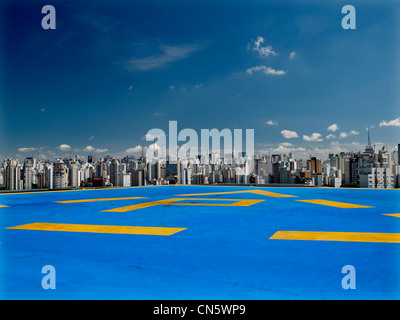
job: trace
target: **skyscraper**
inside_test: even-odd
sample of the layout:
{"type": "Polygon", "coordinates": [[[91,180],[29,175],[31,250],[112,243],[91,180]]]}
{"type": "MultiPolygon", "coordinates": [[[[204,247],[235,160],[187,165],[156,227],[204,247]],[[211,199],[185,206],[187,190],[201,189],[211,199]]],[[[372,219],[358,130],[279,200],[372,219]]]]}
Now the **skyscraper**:
{"type": "Polygon", "coordinates": [[[19,188],[19,183],[20,171],[17,164],[17,161],[13,160],[9,161],[6,169],[6,189],[11,190],[18,190],[19,188]]]}
{"type": "Polygon", "coordinates": [[[23,171],[24,177],[23,179],[24,183],[24,189],[29,190],[27,189],[32,189],[32,172],[33,162],[33,158],[29,157],[30,158],[26,158],[24,162],[24,167],[23,171]]]}
{"type": "Polygon", "coordinates": [[[113,186],[117,186],[118,184],[118,164],[119,164],[117,159],[112,159],[110,167],[110,182],[113,186]]]}
{"type": "Polygon", "coordinates": [[[60,159],[59,159],[55,162],[54,167],[54,172],[53,170],[54,178],[54,188],[57,189],[63,189],[67,187],[68,186],[68,182],[66,170],[64,162],[60,159]]]}

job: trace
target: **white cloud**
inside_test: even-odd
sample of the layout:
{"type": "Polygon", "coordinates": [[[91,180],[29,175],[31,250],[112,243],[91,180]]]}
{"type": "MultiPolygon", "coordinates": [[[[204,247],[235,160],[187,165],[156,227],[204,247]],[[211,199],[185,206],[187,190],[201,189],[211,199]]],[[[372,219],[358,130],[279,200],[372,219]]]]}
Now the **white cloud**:
{"type": "Polygon", "coordinates": [[[128,89],[130,91],[133,89],[133,85],[130,85],[128,89]]]}
{"type": "Polygon", "coordinates": [[[41,108],[40,110],[41,112],[45,112],[47,110],[45,108],[41,108]]]}
{"type": "Polygon", "coordinates": [[[96,137],[92,136],[88,138],[88,140],[92,140],[96,137]]]}
{"type": "Polygon", "coordinates": [[[298,54],[294,51],[292,51],[289,55],[290,60],[291,60],[298,54]]]}
{"type": "Polygon", "coordinates": [[[62,151],[67,151],[71,150],[71,147],[69,145],[65,144],[62,144],[56,148],[62,151]]]}
{"type": "Polygon", "coordinates": [[[278,125],[278,122],[274,120],[269,120],[265,122],[265,124],[270,125],[278,125]]]}
{"type": "Polygon", "coordinates": [[[297,133],[294,131],[286,130],[282,130],[281,133],[283,136],[283,137],[288,139],[293,138],[297,138],[299,137],[297,133]]]}
{"type": "Polygon", "coordinates": [[[339,136],[340,139],[346,138],[351,135],[359,135],[360,133],[354,130],[351,130],[351,131],[347,133],[345,132],[341,132],[339,136]]]}
{"type": "Polygon", "coordinates": [[[292,143],[284,142],[279,144],[281,145],[279,146],[287,147],[291,147],[294,145],[292,143]]]}
{"type": "Polygon", "coordinates": [[[337,137],[333,134],[330,134],[325,137],[328,139],[332,139],[337,137]]]}
{"type": "Polygon", "coordinates": [[[329,131],[330,131],[334,132],[338,130],[339,128],[337,124],[333,124],[331,125],[326,129],[329,131]]]}
{"type": "Polygon", "coordinates": [[[248,46],[248,48],[250,48],[254,51],[259,53],[262,56],[267,57],[271,55],[274,56],[278,54],[274,51],[273,52],[272,46],[270,46],[262,47],[261,44],[264,43],[265,39],[263,37],[259,36],[258,35],[257,40],[252,40],[252,46],[248,46]]]}
{"type": "Polygon", "coordinates": [[[126,149],[125,152],[125,153],[129,154],[138,153],[142,151],[142,147],[139,145],[138,145],[135,147],[126,149]]]}
{"type": "Polygon", "coordinates": [[[38,150],[38,148],[28,147],[22,147],[24,148],[19,148],[18,151],[21,152],[32,152],[36,150],[38,150]]]}
{"type": "Polygon", "coordinates": [[[385,126],[389,126],[400,127],[400,117],[397,118],[393,120],[386,121],[386,120],[381,121],[379,125],[380,127],[385,126]]]}
{"type": "Polygon", "coordinates": [[[108,149],[107,148],[101,149],[97,148],[92,152],[97,153],[104,153],[108,151],[108,149]]]}
{"type": "Polygon", "coordinates": [[[261,71],[265,74],[270,75],[285,75],[287,72],[283,70],[278,70],[262,65],[258,65],[260,66],[255,66],[246,70],[246,73],[252,75],[254,72],[261,71]]]}
{"type": "Polygon", "coordinates": [[[323,141],[322,137],[321,139],[321,134],[319,133],[312,133],[312,135],[311,136],[303,135],[303,140],[308,141],[323,141]]]}
{"type": "Polygon", "coordinates": [[[163,67],[168,64],[177,61],[184,59],[190,56],[190,55],[204,47],[204,45],[193,44],[195,45],[184,45],[170,46],[166,45],[159,47],[162,53],[155,55],[145,57],[141,58],[133,58],[127,61],[126,62],[126,68],[130,71],[147,71],[157,69],[163,67]]]}
{"type": "Polygon", "coordinates": [[[152,116],[155,117],[162,117],[164,114],[160,112],[155,112],[157,113],[153,113],[152,116]]]}
{"type": "Polygon", "coordinates": [[[95,148],[91,146],[87,146],[81,151],[87,152],[91,152],[95,150],[95,148]]]}

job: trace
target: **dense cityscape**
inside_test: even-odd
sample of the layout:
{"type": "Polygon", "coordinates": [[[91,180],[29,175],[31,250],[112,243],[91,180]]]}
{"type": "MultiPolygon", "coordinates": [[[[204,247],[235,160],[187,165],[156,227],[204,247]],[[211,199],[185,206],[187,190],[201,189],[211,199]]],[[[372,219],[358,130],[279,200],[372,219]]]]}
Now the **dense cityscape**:
{"type": "Polygon", "coordinates": [[[0,171],[0,188],[4,190],[60,189],[100,187],[119,187],[178,184],[194,184],[198,185],[217,184],[273,184],[338,187],[385,188],[398,188],[400,180],[400,143],[395,151],[391,152],[386,145],[377,151],[369,141],[364,151],[354,152],[341,152],[337,154],[329,154],[328,159],[320,159],[314,156],[310,155],[309,159],[295,159],[293,153],[281,154],[255,155],[252,167],[245,163],[240,164],[236,163],[227,164],[211,153],[209,164],[201,164],[200,159],[192,160],[179,160],[172,163],[168,161],[159,161],[154,164],[148,162],[143,151],[141,157],[127,156],[122,159],[117,159],[109,155],[104,156],[99,159],[89,154],[87,161],[77,156],[72,158],[58,159],[55,162],[28,157],[22,162],[12,159],[4,159],[0,171]]]}

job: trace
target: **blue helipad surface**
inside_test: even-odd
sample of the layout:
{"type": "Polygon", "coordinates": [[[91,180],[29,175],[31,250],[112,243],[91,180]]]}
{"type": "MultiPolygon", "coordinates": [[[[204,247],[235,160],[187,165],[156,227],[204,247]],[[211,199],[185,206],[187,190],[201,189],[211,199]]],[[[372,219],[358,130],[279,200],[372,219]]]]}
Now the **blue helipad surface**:
{"type": "Polygon", "coordinates": [[[0,194],[1,270],[1,299],[396,299],[400,298],[400,243],[396,241],[400,232],[400,190],[375,190],[307,188],[213,187],[199,186],[165,186],[36,193],[0,194]],[[59,226],[129,226],[173,228],[185,228],[170,235],[139,234],[57,231],[17,229],[9,227],[54,225],[59,226]],[[329,239],[293,240],[271,238],[279,231],[310,231],[327,233],[329,239]],[[56,289],[42,289],[42,268],[46,265],[54,266],[56,289]],[[345,290],[342,286],[342,267],[346,265],[354,266],[356,288],[345,290]],[[55,201],[84,200],[104,199],[100,201],[61,203],[55,201]],[[330,232],[337,232],[346,239],[335,239],[330,232]],[[255,190],[267,191],[274,194],[244,192],[255,190]],[[322,200],[322,204],[297,200],[322,200]],[[354,241],[353,234],[360,234],[361,241],[354,241]],[[143,197],[143,199],[119,199],[117,198],[143,197]],[[125,210],[111,210],[131,206],[125,210]],[[372,242],[378,234],[379,242],[372,242]],[[358,204],[365,207],[350,207],[358,204]]]}

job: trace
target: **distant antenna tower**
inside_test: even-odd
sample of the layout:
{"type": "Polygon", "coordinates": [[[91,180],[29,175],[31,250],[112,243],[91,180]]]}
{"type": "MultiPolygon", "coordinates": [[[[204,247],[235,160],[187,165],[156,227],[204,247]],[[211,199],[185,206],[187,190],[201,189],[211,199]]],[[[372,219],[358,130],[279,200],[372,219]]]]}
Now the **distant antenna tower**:
{"type": "Polygon", "coordinates": [[[368,145],[371,145],[370,140],[370,132],[368,127],[368,145]]]}

